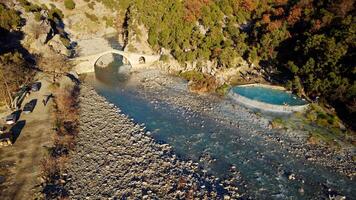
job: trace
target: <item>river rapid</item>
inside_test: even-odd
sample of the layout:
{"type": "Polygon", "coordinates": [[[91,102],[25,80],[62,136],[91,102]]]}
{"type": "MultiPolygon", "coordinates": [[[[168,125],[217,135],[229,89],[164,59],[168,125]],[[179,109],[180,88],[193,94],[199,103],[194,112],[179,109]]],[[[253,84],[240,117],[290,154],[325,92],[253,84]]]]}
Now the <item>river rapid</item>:
{"type": "Polygon", "coordinates": [[[213,95],[197,95],[188,91],[186,81],[179,78],[170,76],[153,69],[144,69],[122,74],[117,73],[119,67],[114,65],[104,69],[97,69],[95,74],[87,75],[85,81],[93,85],[96,91],[108,101],[121,109],[122,112],[132,118],[135,122],[144,126],[157,143],[166,143],[173,147],[174,153],[184,160],[192,160],[198,163],[203,173],[211,174],[219,178],[232,180],[230,176],[236,176],[234,180],[238,180],[239,190],[248,197],[254,199],[326,199],[336,196],[345,196],[349,199],[356,199],[356,182],[338,171],[355,172],[355,165],[346,154],[341,159],[324,148],[318,148],[305,145],[307,134],[303,132],[292,132],[270,129],[269,122],[274,115],[268,114],[262,114],[239,105],[232,99],[228,97],[223,98],[213,95]],[[345,165],[340,164],[341,161],[345,161],[345,165]]]}

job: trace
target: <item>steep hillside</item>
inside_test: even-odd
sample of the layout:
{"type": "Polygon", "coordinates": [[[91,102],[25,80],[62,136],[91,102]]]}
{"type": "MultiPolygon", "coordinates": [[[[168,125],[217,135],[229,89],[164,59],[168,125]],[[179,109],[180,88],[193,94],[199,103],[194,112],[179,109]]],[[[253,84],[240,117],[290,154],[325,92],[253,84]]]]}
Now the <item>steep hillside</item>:
{"type": "Polygon", "coordinates": [[[322,1],[314,0],[275,0],[271,1],[233,0],[212,1],[214,0],[159,1],[125,0],[121,1],[105,0],[98,0],[110,8],[119,12],[118,22],[122,24],[124,35],[126,30],[140,32],[137,24],[144,24],[148,31],[148,43],[158,52],[162,47],[166,49],[181,63],[194,63],[195,71],[201,71],[212,60],[214,69],[235,68],[240,66],[239,58],[244,58],[250,65],[252,69],[256,65],[264,69],[264,76],[267,80],[285,85],[299,95],[324,104],[327,109],[330,105],[334,107],[341,118],[348,122],[354,129],[356,89],[355,72],[355,23],[355,0],[322,1]]]}

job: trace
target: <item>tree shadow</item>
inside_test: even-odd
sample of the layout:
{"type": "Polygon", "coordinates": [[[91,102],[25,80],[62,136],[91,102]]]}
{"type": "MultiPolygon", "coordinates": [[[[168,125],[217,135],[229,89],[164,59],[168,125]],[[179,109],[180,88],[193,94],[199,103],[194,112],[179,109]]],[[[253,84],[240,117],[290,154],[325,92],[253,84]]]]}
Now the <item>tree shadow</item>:
{"type": "Polygon", "coordinates": [[[74,74],[70,73],[67,73],[66,75],[70,80],[71,78],[71,81],[78,85],[80,84],[80,81],[78,76],[74,74]]]}
{"type": "Polygon", "coordinates": [[[106,39],[111,47],[114,49],[123,50],[123,46],[120,44],[117,37],[119,36],[115,35],[114,36],[106,37],[106,39]]]}
{"type": "MultiPolygon", "coordinates": [[[[34,65],[35,64],[35,60],[33,56],[29,52],[26,48],[24,48],[20,41],[24,38],[24,34],[21,30],[10,31],[1,27],[0,28],[0,55],[7,53],[14,52],[16,51],[20,53],[25,60],[29,63],[34,65]]],[[[20,22],[20,26],[23,27],[26,23],[26,19],[21,17],[20,22]]]]}
{"type": "Polygon", "coordinates": [[[68,197],[69,195],[69,193],[63,185],[53,184],[55,183],[49,183],[51,184],[46,184],[43,188],[43,192],[46,196],[46,199],[57,199],[59,197],[68,197]]]}
{"type": "Polygon", "coordinates": [[[76,53],[75,52],[75,47],[77,46],[77,42],[74,42],[70,40],[69,35],[64,29],[65,29],[65,25],[61,17],[57,13],[53,13],[53,17],[52,18],[48,18],[48,22],[49,22],[51,28],[46,37],[44,44],[47,44],[55,35],[59,35],[61,39],[66,40],[69,42],[69,45],[65,45],[67,49],[71,52],[69,57],[74,57],[76,53]]]}
{"type": "Polygon", "coordinates": [[[34,57],[27,49],[22,46],[21,41],[24,37],[24,33],[21,31],[13,31],[11,32],[5,29],[0,27],[0,47],[1,45],[0,51],[0,55],[2,55],[8,53],[19,52],[26,61],[30,64],[35,65],[35,61],[34,57]]]}
{"type": "Polygon", "coordinates": [[[14,144],[21,133],[23,129],[26,124],[26,121],[24,120],[20,120],[22,121],[18,121],[10,130],[13,135],[12,142],[14,144]]]}

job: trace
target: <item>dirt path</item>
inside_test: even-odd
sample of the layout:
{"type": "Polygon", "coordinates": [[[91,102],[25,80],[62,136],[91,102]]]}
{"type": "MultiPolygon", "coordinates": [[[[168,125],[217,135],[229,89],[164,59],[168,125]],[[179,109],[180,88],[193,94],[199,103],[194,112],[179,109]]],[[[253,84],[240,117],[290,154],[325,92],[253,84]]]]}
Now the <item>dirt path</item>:
{"type": "Polygon", "coordinates": [[[47,152],[46,148],[52,145],[52,132],[53,120],[51,115],[52,101],[50,100],[46,107],[43,105],[42,100],[46,94],[50,93],[49,80],[44,77],[39,77],[42,84],[40,91],[31,93],[24,101],[23,105],[35,98],[38,100],[33,113],[27,114],[22,113],[20,118],[16,126],[19,134],[12,146],[4,147],[0,149],[0,175],[5,175],[5,178],[0,176],[0,196],[2,200],[13,199],[35,199],[34,194],[40,187],[36,187],[40,182],[39,177],[41,160],[47,152]]]}

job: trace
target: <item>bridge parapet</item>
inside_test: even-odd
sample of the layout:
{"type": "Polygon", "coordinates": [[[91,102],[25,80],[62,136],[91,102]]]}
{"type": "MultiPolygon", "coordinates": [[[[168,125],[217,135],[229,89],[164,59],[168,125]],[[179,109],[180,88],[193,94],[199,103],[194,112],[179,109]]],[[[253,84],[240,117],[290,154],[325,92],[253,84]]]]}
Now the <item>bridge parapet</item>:
{"type": "Polygon", "coordinates": [[[78,57],[71,60],[77,63],[74,69],[78,74],[88,73],[96,71],[95,70],[95,65],[98,60],[99,59],[103,56],[107,54],[117,54],[123,56],[130,64],[132,68],[144,64],[148,64],[153,63],[159,60],[160,56],[158,55],[149,55],[136,53],[126,52],[114,49],[93,55],[78,57]]]}

